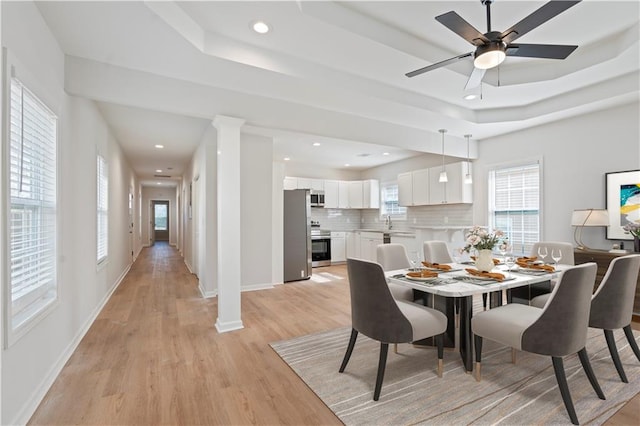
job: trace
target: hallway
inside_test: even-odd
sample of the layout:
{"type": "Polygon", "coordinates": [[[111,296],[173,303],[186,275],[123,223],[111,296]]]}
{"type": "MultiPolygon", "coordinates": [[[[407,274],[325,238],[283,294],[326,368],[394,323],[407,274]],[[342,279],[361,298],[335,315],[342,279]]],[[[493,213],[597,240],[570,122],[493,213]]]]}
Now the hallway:
{"type": "MultiPolygon", "coordinates": [[[[154,247],[144,249],[88,332],[32,417],[29,424],[111,424],[128,425],[188,424],[339,424],[338,420],[271,349],[267,343],[350,324],[346,279],[320,284],[309,281],[278,286],[274,289],[242,293],[243,330],[219,335],[214,326],[217,315],[217,298],[203,299],[199,293],[197,280],[186,268],[177,250],[165,243],[156,243],[154,247]]],[[[333,267],[333,273],[346,277],[345,267],[333,267]]]]}

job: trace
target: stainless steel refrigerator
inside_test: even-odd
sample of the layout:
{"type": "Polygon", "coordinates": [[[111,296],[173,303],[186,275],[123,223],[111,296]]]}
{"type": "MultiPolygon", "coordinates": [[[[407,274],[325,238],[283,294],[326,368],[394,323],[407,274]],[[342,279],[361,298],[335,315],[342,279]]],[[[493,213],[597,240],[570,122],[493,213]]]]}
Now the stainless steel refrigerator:
{"type": "Polygon", "coordinates": [[[311,275],[312,263],[311,228],[311,218],[310,195],[309,190],[303,189],[296,190],[284,190],[284,282],[309,279],[311,275]]]}

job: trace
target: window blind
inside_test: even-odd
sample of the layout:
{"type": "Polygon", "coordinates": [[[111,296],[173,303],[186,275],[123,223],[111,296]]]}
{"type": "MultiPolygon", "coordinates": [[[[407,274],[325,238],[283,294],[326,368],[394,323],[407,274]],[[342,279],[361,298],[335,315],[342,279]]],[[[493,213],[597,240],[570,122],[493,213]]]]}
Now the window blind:
{"type": "Polygon", "coordinates": [[[381,217],[387,216],[389,215],[394,218],[400,218],[404,219],[406,216],[406,207],[400,206],[398,203],[398,184],[394,182],[392,183],[386,183],[381,186],[381,206],[380,210],[381,217]]]}
{"type": "Polygon", "coordinates": [[[492,170],[489,174],[489,189],[490,227],[502,230],[507,233],[514,253],[529,254],[533,244],[540,240],[540,220],[539,216],[540,196],[540,182],[539,163],[492,170]]]}
{"type": "Polygon", "coordinates": [[[97,259],[98,265],[107,259],[108,251],[108,166],[104,158],[100,154],[97,157],[97,259]]]}
{"type": "Polygon", "coordinates": [[[57,292],[56,241],[57,132],[57,118],[47,107],[16,78],[11,78],[10,119],[9,176],[10,209],[9,218],[10,287],[11,301],[10,311],[12,331],[17,328],[55,299],[57,292]]]}

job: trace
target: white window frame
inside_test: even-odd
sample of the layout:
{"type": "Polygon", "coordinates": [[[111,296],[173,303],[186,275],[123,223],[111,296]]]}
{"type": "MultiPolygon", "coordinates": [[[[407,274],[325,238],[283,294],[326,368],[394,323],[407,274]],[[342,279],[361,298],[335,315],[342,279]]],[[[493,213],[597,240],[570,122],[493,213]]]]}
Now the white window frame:
{"type": "Polygon", "coordinates": [[[407,208],[398,204],[398,181],[387,181],[380,184],[380,220],[386,220],[388,216],[393,220],[397,220],[401,221],[406,220],[407,214],[407,208]],[[395,207],[391,213],[387,212],[387,206],[386,202],[387,188],[391,188],[395,187],[396,200],[395,201],[395,207]]]}
{"type": "Polygon", "coordinates": [[[4,334],[4,346],[8,348],[53,310],[58,302],[59,269],[58,264],[60,221],[58,212],[59,182],[59,121],[57,116],[41,97],[29,89],[30,84],[40,89],[28,73],[23,73],[27,80],[16,76],[13,58],[6,54],[6,71],[3,81],[6,96],[2,99],[4,113],[2,118],[4,123],[2,162],[2,183],[3,187],[2,208],[3,250],[2,263],[4,334]],[[29,221],[38,228],[27,240],[13,239],[19,229],[12,227],[12,221],[21,212],[28,213],[29,221]],[[14,267],[21,262],[31,262],[27,269],[36,280],[23,281],[19,292],[13,288],[20,274],[14,267]],[[18,246],[23,245],[23,250],[32,248],[37,244],[38,250],[28,257],[18,254],[18,246]],[[20,112],[12,111],[16,96],[20,96],[20,112]],[[24,126],[25,112],[31,116],[31,123],[26,132],[24,126]],[[31,105],[31,111],[25,111],[25,105],[31,105]],[[25,179],[30,185],[24,187],[25,179]],[[14,160],[12,169],[12,155],[14,160]]]}
{"type": "Polygon", "coordinates": [[[541,159],[533,159],[509,164],[503,164],[490,168],[487,176],[488,198],[488,222],[491,229],[497,228],[503,230],[508,237],[514,253],[526,255],[530,254],[533,243],[541,240],[542,232],[542,206],[543,194],[542,190],[543,186],[542,175],[543,168],[541,159]],[[536,180],[538,196],[537,199],[537,209],[535,205],[523,206],[526,208],[512,209],[508,207],[499,210],[496,207],[496,191],[495,176],[496,172],[507,172],[511,170],[515,173],[520,170],[532,167],[537,167],[538,180],[536,180]],[[514,239],[513,232],[509,223],[505,226],[504,221],[497,218],[497,211],[503,212],[507,217],[507,221],[511,212],[516,219],[525,215],[537,215],[537,229],[523,230],[521,238],[514,239]]]}
{"type": "Polygon", "coordinates": [[[97,153],[96,160],[96,252],[97,264],[99,268],[108,261],[109,245],[109,172],[108,162],[103,155],[97,153]]]}

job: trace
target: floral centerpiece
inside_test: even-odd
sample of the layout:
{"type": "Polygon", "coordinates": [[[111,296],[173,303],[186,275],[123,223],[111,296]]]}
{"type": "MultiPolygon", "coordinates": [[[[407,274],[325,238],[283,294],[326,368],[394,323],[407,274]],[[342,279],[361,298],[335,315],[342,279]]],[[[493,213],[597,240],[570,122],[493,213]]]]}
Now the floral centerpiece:
{"type": "Polygon", "coordinates": [[[493,250],[498,243],[505,244],[507,239],[503,231],[496,229],[493,230],[493,232],[489,232],[485,227],[475,226],[466,234],[466,244],[463,250],[469,253],[472,249],[479,250],[493,250]]]}
{"type": "Polygon", "coordinates": [[[507,239],[503,231],[495,229],[490,233],[485,227],[475,226],[466,234],[466,244],[463,250],[469,252],[474,249],[477,250],[477,255],[475,263],[477,269],[481,271],[490,271],[494,266],[492,254],[492,250],[499,244],[504,245],[506,251],[507,239]]]}
{"type": "Polygon", "coordinates": [[[630,233],[634,238],[634,252],[640,252],[640,222],[633,222],[629,222],[624,225],[623,229],[626,233],[630,233]]]}

